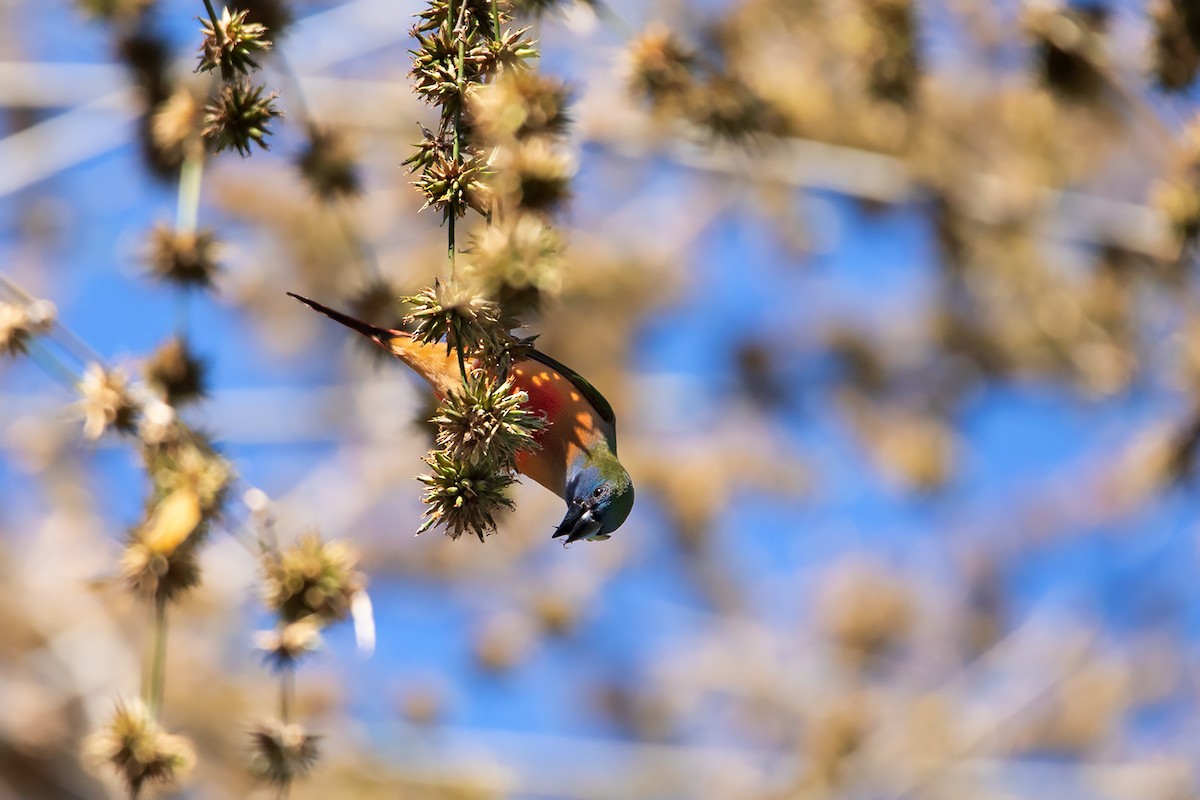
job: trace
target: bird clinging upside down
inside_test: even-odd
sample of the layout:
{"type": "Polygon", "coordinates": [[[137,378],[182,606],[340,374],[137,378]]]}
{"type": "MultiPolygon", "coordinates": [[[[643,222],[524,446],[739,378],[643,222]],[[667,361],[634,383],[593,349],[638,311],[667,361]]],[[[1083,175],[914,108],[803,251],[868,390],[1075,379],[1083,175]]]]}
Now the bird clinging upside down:
{"type": "MultiPolygon", "coordinates": [[[[634,491],[629,475],[617,458],[615,416],[607,400],[585,379],[557,361],[532,348],[509,369],[515,391],[525,391],[529,409],[544,416],[549,425],[535,434],[539,449],[517,454],[517,469],[567,501],[568,511],[552,538],[566,537],[566,542],[607,539],[626,520],[634,501],[634,491]]],[[[456,357],[438,344],[418,343],[406,332],[377,327],[290,292],[290,296],[381,345],[429,382],[439,399],[462,386],[461,371],[456,357]]]]}

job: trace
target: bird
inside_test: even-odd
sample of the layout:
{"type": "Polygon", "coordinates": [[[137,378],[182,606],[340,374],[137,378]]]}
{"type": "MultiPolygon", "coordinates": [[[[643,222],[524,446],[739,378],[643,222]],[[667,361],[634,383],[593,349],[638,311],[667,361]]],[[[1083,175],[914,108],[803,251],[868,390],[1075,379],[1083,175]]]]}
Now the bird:
{"type": "MultiPolygon", "coordinates": [[[[567,505],[566,514],[551,538],[565,538],[565,543],[605,540],[627,520],[633,506],[635,493],[629,473],[617,458],[616,416],[609,402],[591,383],[569,367],[530,346],[508,370],[514,390],[527,393],[526,408],[542,416],[549,425],[534,434],[539,448],[517,453],[516,470],[563,498],[567,505]]],[[[405,331],[378,327],[290,291],[287,295],[377,343],[428,382],[439,399],[462,387],[462,372],[457,359],[443,344],[419,342],[405,331]]]]}

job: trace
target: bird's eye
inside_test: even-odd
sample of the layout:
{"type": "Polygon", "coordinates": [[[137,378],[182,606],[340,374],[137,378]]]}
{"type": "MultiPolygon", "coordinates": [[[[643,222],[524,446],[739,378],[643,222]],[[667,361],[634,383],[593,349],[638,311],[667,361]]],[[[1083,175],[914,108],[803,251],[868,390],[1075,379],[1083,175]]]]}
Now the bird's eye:
{"type": "Polygon", "coordinates": [[[603,485],[595,489],[592,495],[594,498],[598,499],[603,496],[604,492],[603,485]]]}

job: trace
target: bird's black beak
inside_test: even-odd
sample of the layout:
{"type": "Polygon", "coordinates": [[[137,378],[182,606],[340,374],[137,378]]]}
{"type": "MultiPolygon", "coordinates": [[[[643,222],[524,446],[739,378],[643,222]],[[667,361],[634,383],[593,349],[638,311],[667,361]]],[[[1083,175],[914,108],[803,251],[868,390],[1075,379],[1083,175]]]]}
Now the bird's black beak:
{"type": "Polygon", "coordinates": [[[566,537],[566,542],[571,543],[583,539],[589,539],[599,532],[601,525],[600,520],[595,517],[593,510],[572,502],[563,520],[554,533],[552,538],[566,537]]]}

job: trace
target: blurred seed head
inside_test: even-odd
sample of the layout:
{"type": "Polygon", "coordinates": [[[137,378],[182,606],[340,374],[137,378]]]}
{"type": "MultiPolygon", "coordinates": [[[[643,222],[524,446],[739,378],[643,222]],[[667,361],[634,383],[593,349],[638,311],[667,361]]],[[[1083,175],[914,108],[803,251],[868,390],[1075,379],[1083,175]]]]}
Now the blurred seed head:
{"type": "Polygon", "coordinates": [[[307,143],[297,162],[300,171],[318,197],[325,201],[354,197],[362,193],[358,171],[358,158],[345,133],[335,128],[310,125],[307,130],[307,143]]]}
{"type": "Polygon", "coordinates": [[[656,108],[671,106],[678,103],[691,89],[695,82],[693,71],[696,66],[696,53],[665,25],[654,23],[629,44],[627,59],[628,82],[634,94],[647,100],[656,108]]]}
{"type": "Polygon", "coordinates": [[[270,553],[263,559],[265,603],[285,622],[293,622],[312,616],[325,624],[342,620],[349,614],[354,595],[365,587],[365,577],[356,570],[358,557],[354,549],[340,541],[326,542],[315,532],[303,536],[298,542],[275,555],[270,553]]]}
{"type": "Polygon", "coordinates": [[[184,159],[186,147],[199,136],[202,110],[200,101],[189,88],[179,87],[163,102],[157,106],[152,117],[150,131],[153,144],[162,152],[163,161],[179,161],[184,159]]]}
{"type": "Polygon", "coordinates": [[[201,575],[198,553],[205,529],[194,526],[183,542],[171,548],[164,547],[154,516],[133,530],[120,559],[120,575],[132,592],[146,599],[157,598],[168,602],[177,600],[182,594],[200,583],[201,575]]]}
{"type": "MultiPolygon", "coordinates": [[[[1188,0],[1155,0],[1151,10],[1154,32],[1151,71],[1158,85],[1166,91],[1183,91],[1193,83],[1200,65],[1200,53],[1189,29],[1186,6],[1188,0]]],[[[1200,12],[1190,11],[1192,15],[1200,17],[1200,12]]]]}
{"type": "Polygon", "coordinates": [[[211,288],[213,278],[219,269],[218,256],[220,247],[213,232],[207,229],[190,232],[177,231],[165,223],[159,223],[152,229],[146,256],[152,274],[158,278],[185,287],[211,288]]]}
{"type": "Polygon", "coordinates": [[[245,157],[250,155],[252,143],[263,149],[267,149],[265,137],[272,133],[269,126],[272,119],[282,116],[274,103],[279,93],[273,92],[266,94],[264,86],[239,81],[223,85],[216,97],[206,106],[202,134],[214,151],[219,152],[232,147],[245,157]]]}
{"type": "Polygon", "coordinates": [[[559,210],[570,197],[571,180],[575,172],[575,166],[571,158],[546,137],[535,137],[498,150],[495,162],[495,190],[505,201],[522,210],[551,214],[559,210]]]}
{"type": "Polygon", "coordinates": [[[144,372],[147,385],[162,397],[167,404],[175,407],[201,399],[206,395],[207,365],[193,353],[184,339],[175,335],[169,339],[154,352],[145,365],[144,372]]]}
{"type": "Polygon", "coordinates": [[[24,354],[32,337],[46,333],[52,328],[56,317],[56,307],[47,300],[39,300],[28,304],[0,303],[0,351],[12,356],[24,354]]]}
{"type": "Polygon", "coordinates": [[[564,135],[570,123],[570,117],[567,111],[569,92],[564,82],[531,69],[518,69],[504,72],[490,83],[479,86],[470,94],[469,117],[474,128],[490,143],[497,144],[539,136],[558,137],[564,135]]]}
{"type": "Polygon", "coordinates": [[[219,69],[223,80],[229,82],[260,68],[254,57],[270,49],[273,43],[266,38],[267,30],[262,24],[247,21],[248,10],[231,11],[225,6],[215,22],[207,17],[201,18],[203,38],[198,72],[209,72],[219,69]]]}
{"type": "Polygon", "coordinates": [[[103,20],[107,22],[115,22],[136,19],[156,1],[154,0],[75,0],[76,7],[87,16],[103,20]]]}
{"type": "Polygon", "coordinates": [[[84,418],[84,434],[88,439],[99,439],[107,429],[112,428],[123,433],[129,433],[135,430],[139,407],[131,395],[128,377],[119,367],[108,371],[98,363],[91,363],[85,369],[79,388],[81,399],[80,403],[84,418]]]}
{"type": "Polygon", "coordinates": [[[823,589],[819,602],[823,627],[845,662],[855,669],[868,669],[895,650],[907,637],[915,619],[915,602],[907,586],[892,575],[874,566],[863,564],[848,564],[831,574],[829,581],[823,589]]]}
{"type": "Polygon", "coordinates": [[[146,786],[152,784],[171,784],[183,777],[194,767],[195,753],[190,742],[184,737],[164,732],[140,702],[128,704],[119,702],[113,717],[105,727],[89,736],[85,741],[85,755],[96,764],[110,766],[125,782],[133,798],[139,797],[146,786]]]}
{"type": "Polygon", "coordinates": [[[261,631],[255,634],[255,646],[264,653],[266,659],[275,670],[293,669],[302,656],[319,648],[321,644],[321,618],[311,614],[294,621],[282,623],[273,631],[261,631]]]}
{"type": "Polygon", "coordinates": [[[539,309],[543,298],[556,296],[562,291],[563,265],[560,252],[562,246],[559,235],[538,216],[521,214],[505,218],[504,223],[488,226],[472,238],[462,269],[464,277],[487,297],[495,301],[503,311],[506,319],[520,319],[539,309]]]}
{"type": "Polygon", "coordinates": [[[250,732],[252,751],[251,769],[258,778],[276,786],[286,786],[294,780],[307,774],[319,759],[319,737],[310,734],[299,724],[286,724],[275,720],[257,725],[250,732]]]}
{"type": "Polygon", "coordinates": [[[1040,74],[1046,85],[1063,97],[1076,100],[1095,99],[1107,83],[1104,71],[1107,65],[1107,32],[1108,12],[1100,6],[1056,7],[1052,4],[1027,6],[1022,17],[1022,25],[1035,44],[1040,74]]]}
{"type": "Polygon", "coordinates": [[[207,519],[220,516],[235,476],[233,469],[229,462],[218,454],[210,443],[199,434],[190,431],[185,435],[158,445],[144,444],[142,454],[147,473],[150,477],[157,494],[161,496],[182,488],[195,492],[203,516],[207,519]]]}

